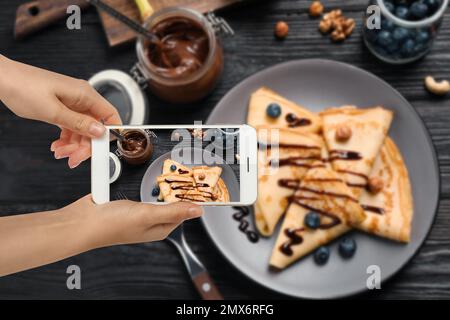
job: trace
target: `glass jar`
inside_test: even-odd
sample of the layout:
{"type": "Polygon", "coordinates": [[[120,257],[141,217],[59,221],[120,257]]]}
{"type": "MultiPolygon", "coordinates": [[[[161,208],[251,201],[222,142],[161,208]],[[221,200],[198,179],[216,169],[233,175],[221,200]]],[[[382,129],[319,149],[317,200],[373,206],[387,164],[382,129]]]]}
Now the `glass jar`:
{"type": "Polygon", "coordinates": [[[150,159],[153,153],[153,145],[151,141],[149,133],[147,131],[140,129],[126,129],[121,132],[122,136],[126,139],[123,141],[117,140],[117,146],[116,155],[124,160],[129,164],[136,165],[144,163],[150,159]]]}
{"type": "Polygon", "coordinates": [[[400,64],[409,63],[418,60],[428,53],[436,36],[442,20],[445,11],[448,5],[449,0],[434,0],[439,6],[432,15],[418,20],[410,20],[398,17],[403,15],[402,10],[405,17],[409,14],[407,10],[412,10],[406,6],[407,2],[403,3],[397,0],[371,0],[368,5],[376,5],[380,8],[381,21],[379,29],[369,29],[367,23],[364,23],[363,34],[364,41],[369,50],[377,57],[383,61],[393,64],[400,64]],[[400,11],[399,6],[402,7],[400,11]]]}
{"type": "Polygon", "coordinates": [[[213,90],[223,70],[223,53],[222,48],[217,39],[214,28],[205,16],[196,11],[190,9],[178,7],[173,7],[160,10],[155,13],[145,22],[144,26],[148,29],[154,31],[160,31],[165,22],[170,27],[170,22],[176,19],[191,23],[195,28],[200,27],[206,37],[208,50],[204,57],[201,64],[196,70],[182,74],[179,72],[165,72],[170,70],[163,70],[150,59],[152,52],[148,45],[148,41],[142,37],[138,39],[137,44],[138,68],[147,82],[149,88],[155,95],[164,100],[173,103],[190,103],[200,100],[213,90]]]}

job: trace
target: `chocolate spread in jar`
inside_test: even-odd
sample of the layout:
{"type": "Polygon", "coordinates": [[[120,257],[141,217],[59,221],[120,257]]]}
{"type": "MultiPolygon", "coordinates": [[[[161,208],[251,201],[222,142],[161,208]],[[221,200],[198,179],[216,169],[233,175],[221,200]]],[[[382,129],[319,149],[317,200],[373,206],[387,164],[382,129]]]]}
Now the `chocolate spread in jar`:
{"type": "Polygon", "coordinates": [[[171,17],[160,22],[153,27],[151,31],[159,37],[160,41],[153,46],[149,46],[147,54],[150,61],[156,68],[155,71],[162,76],[168,78],[184,78],[194,73],[204,65],[209,52],[209,42],[208,37],[203,27],[193,20],[183,17],[171,17]]]}
{"type": "Polygon", "coordinates": [[[148,136],[144,131],[134,130],[129,130],[122,135],[126,138],[122,141],[118,141],[119,150],[122,154],[124,160],[128,163],[134,165],[141,164],[145,162],[151,158],[153,151],[153,146],[148,136]]]}
{"type": "Polygon", "coordinates": [[[126,153],[133,154],[138,154],[143,153],[147,145],[147,140],[145,136],[141,133],[137,131],[131,131],[125,135],[125,140],[121,142],[122,146],[122,147],[126,153]]]}

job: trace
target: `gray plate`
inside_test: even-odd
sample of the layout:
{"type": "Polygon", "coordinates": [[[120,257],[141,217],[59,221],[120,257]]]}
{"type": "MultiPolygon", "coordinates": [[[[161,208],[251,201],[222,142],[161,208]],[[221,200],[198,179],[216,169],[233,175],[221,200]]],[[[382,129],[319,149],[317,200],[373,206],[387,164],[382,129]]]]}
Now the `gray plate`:
{"type": "MultiPolygon", "coordinates": [[[[158,197],[152,196],[152,190],[155,186],[157,177],[162,173],[163,164],[165,160],[171,158],[171,152],[167,152],[159,157],[149,165],[144,175],[141,183],[140,194],[142,202],[157,202],[158,197]]],[[[233,170],[228,164],[218,164],[222,169],[221,177],[226,185],[230,195],[230,200],[233,202],[238,202],[240,194],[239,183],[237,180],[233,170]]],[[[196,159],[194,153],[207,153],[212,156],[210,152],[199,149],[191,148],[186,150],[191,153],[191,159],[196,159]]],[[[203,165],[203,163],[192,164],[180,162],[184,165],[188,167],[203,165]]],[[[218,161],[222,158],[215,156],[218,161]]]]}
{"type": "Polygon", "coordinates": [[[315,111],[320,111],[327,107],[353,104],[362,107],[381,105],[395,111],[395,116],[389,134],[397,144],[402,153],[409,171],[413,190],[415,212],[413,222],[411,243],[401,244],[357,232],[353,233],[359,249],[351,260],[344,260],[338,255],[336,243],[332,244],[330,260],[325,266],[318,267],[310,255],[280,272],[269,271],[268,263],[278,230],[273,237],[254,243],[247,241],[246,236],[237,229],[237,222],[232,218],[233,208],[208,208],[202,220],[209,235],[218,248],[233,265],[248,277],[266,287],[291,296],[310,298],[323,298],[342,297],[366,290],[367,268],[372,264],[380,267],[382,281],[386,280],[402,268],[417,251],[427,236],[434,219],[439,197],[439,171],[437,159],[431,140],[423,123],[414,109],[395,89],[377,77],[365,71],[349,65],[327,60],[314,59],[293,61],[280,64],[262,71],[244,80],[223,97],[208,119],[208,124],[228,123],[233,124],[245,124],[249,95],[263,85],[271,88],[286,97],[315,111]]]}

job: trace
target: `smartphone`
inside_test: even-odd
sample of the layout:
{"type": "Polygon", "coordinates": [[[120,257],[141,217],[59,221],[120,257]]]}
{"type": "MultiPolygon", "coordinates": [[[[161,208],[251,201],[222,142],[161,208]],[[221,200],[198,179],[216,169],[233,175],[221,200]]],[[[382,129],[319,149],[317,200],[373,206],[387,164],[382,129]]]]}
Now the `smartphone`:
{"type": "Polygon", "coordinates": [[[199,125],[183,126],[173,125],[108,126],[104,136],[92,141],[91,176],[92,199],[99,204],[122,199],[160,204],[182,201],[194,202],[203,205],[226,206],[244,206],[253,204],[257,198],[257,135],[255,129],[247,125],[217,125],[213,126],[199,125]]]}

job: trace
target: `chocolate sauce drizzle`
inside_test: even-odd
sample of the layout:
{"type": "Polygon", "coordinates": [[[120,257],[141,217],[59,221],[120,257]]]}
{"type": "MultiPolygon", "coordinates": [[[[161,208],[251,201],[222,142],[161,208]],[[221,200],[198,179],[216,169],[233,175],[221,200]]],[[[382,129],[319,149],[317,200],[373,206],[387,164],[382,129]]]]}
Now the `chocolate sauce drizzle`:
{"type": "MultiPolygon", "coordinates": [[[[165,182],[170,184],[171,190],[183,190],[188,191],[197,190],[196,187],[200,188],[205,187],[209,187],[209,185],[205,183],[199,183],[194,187],[193,183],[188,181],[179,180],[175,180],[165,179],[165,182]]],[[[211,192],[200,190],[199,193],[189,194],[176,194],[175,197],[181,200],[185,201],[206,202],[203,200],[197,198],[202,197],[210,199],[215,201],[215,195],[211,192]]]]}
{"type": "Polygon", "coordinates": [[[178,169],[178,173],[181,174],[185,174],[189,173],[189,171],[181,169],[178,169]]]}
{"type": "Polygon", "coordinates": [[[322,164],[313,164],[306,162],[300,162],[303,160],[321,160],[320,156],[306,156],[304,157],[298,156],[294,157],[292,157],[280,159],[273,159],[269,161],[269,165],[272,166],[279,166],[277,167],[285,166],[306,167],[304,168],[322,167],[326,167],[322,164]]]}
{"type": "Polygon", "coordinates": [[[331,150],[330,152],[330,156],[327,160],[327,161],[344,160],[348,160],[352,161],[357,160],[361,160],[362,158],[361,154],[359,152],[347,150],[331,150]]]}
{"type": "Polygon", "coordinates": [[[300,180],[298,179],[280,179],[278,180],[278,184],[281,188],[282,187],[290,189],[297,190],[300,184],[300,180]]]}
{"type": "Polygon", "coordinates": [[[346,182],[346,183],[349,187],[360,188],[366,188],[368,184],[369,178],[364,174],[348,170],[340,169],[336,171],[338,172],[351,175],[359,177],[363,179],[364,181],[364,183],[354,183],[346,182]]]}
{"type": "MultiPolygon", "coordinates": [[[[293,253],[292,247],[301,244],[303,241],[303,237],[299,233],[306,230],[304,227],[294,229],[292,228],[285,229],[284,232],[289,239],[280,246],[279,249],[282,253],[290,257],[293,253]]],[[[307,205],[301,203],[300,200],[305,199],[304,197],[294,197],[294,196],[290,198],[292,201],[308,210],[313,211],[330,219],[330,222],[325,223],[321,223],[318,229],[323,229],[321,230],[329,229],[341,223],[341,219],[333,214],[324,211],[318,210],[307,205]]]]}
{"type": "Polygon", "coordinates": [[[264,148],[263,147],[267,149],[271,149],[272,147],[277,148],[286,148],[299,149],[312,150],[316,150],[320,151],[322,149],[318,146],[314,146],[299,144],[290,144],[284,143],[274,144],[274,145],[261,142],[258,142],[258,148],[260,149],[264,148]]]}
{"type": "Polygon", "coordinates": [[[369,205],[365,205],[361,204],[361,206],[363,209],[363,210],[372,212],[378,214],[383,215],[385,212],[386,211],[382,208],[374,206],[369,205]]]}
{"type": "Polygon", "coordinates": [[[311,188],[303,186],[299,186],[297,190],[301,190],[304,191],[321,195],[329,196],[337,198],[343,198],[354,202],[358,202],[358,200],[349,195],[345,194],[338,193],[326,191],[324,190],[318,190],[311,188]]]}
{"type": "Polygon", "coordinates": [[[249,222],[246,218],[250,213],[250,211],[248,207],[233,207],[233,209],[238,210],[238,211],[233,214],[233,219],[239,222],[239,224],[238,229],[245,234],[250,242],[255,243],[259,241],[259,235],[255,231],[249,230],[250,223],[249,222]]]}
{"type": "Polygon", "coordinates": [[[285,119],[288,123],[288,127],[293,128],[301,126],[307,126],[311,124],[312,123],[310,119],[304,118],[298,118],[295,114],[291,113],[288,113],[285,118],[285,119]]]}

